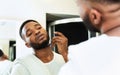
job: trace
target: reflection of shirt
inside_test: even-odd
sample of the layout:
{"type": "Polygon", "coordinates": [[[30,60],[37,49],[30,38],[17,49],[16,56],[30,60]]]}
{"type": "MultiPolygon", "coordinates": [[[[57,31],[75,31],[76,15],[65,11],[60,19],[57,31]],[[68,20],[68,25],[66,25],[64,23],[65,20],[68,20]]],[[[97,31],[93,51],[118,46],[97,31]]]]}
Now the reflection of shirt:
{"type": "Polygon", "coordinates": [[[108,36],[103,34],[103,35],[93,38],[92,38],[89,40],[82,43],[80,43],[76,45],[70,46],[69,49],[69,55],[68,53],[69,60],[62,68],[59,74],[60,75],[120,75],[120,37],[118,37],[108,36]]]}
{"type": "Polygon", "coordinates": [[[9,75],[11,66],[12,66],[12,62],[8,60],[3,60],[5,61],[0,61],[0,75],[9,75]]]}
{"type": "Polygon", "coordinates": [[[54,53],[54,57],[53,60],[48,63],[44,63],[34,55],[33,54],[29,55],[26,57],[17,59],[16,61],[15,59],[15,63],[14,63],[11,75],[57,75],[58,72],[61,67],[65,62],[62,56],[58,54],[54,53]]]}

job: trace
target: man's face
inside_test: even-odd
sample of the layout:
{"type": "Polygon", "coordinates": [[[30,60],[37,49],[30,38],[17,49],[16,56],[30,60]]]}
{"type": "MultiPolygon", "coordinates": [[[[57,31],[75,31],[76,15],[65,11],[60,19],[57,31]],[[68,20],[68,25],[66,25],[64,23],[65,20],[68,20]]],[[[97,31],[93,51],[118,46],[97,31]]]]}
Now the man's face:
{"type": "Polygon", "coordinates": [[[94,32],[98,32],[100,31],[96,28],[95,28],[90,19],[88,15],[89,15],[89,13],[90,9],[88,8],[90,8],[87,2],[86,2],[82,0],[77,0],[77,4],[79,8],[80,17],[82,18],[85,25],[88,29],[89,30],[94,32]]]}
{"type": "Polygon", "coordinates": [[[35,22],[30,22],[28,23],[24,26],[24,27],[22,31],[22,33],[25,39],[26,43],[28,43],[33,49],[38,50],[39,50],[48,46],[49,41],[49,37],[45,29],[39,24],[35,22]]]}

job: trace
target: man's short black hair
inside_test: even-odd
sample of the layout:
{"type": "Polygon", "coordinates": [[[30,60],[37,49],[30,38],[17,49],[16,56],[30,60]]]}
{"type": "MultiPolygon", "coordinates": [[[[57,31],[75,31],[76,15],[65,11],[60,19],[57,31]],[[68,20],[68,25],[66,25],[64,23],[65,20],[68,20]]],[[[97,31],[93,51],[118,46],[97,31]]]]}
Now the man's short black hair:
{"type": "Polygon", "coordinates": [[[0,49],[0,57],[4,55],[3,51],[0,49]]]}
{"type": "Polygon", "coordinates": [[[29,22],[35,22],[39,23],[35,20],[27,20],[23,22],[19,30],[19,34],[22,39],[23,39],[22,34],[22,30],[26,23],[27,24],[29,22]]]}

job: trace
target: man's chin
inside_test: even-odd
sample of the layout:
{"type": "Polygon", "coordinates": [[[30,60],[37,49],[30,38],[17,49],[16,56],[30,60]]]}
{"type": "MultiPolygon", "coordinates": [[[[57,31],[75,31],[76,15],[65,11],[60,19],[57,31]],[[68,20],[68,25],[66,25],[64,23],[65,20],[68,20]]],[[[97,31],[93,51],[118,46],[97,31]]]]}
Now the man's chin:
{"type": "Polygon", "coordinates": [[[41,41],[38,43],[32,43],[30,44],[33,49],[38,50],[42,49],[46,47],[48,47],[49,43],[49,41],[47,40],[43,42],[41,41]]]}

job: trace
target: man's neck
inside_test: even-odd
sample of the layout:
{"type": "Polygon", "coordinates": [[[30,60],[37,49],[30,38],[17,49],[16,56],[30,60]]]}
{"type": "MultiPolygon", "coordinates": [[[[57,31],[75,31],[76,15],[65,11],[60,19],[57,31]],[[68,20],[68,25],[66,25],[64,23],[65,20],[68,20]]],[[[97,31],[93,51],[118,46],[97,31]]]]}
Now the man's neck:
{"type": "Polygon", "coordinates": [[[46,63],[50,62],[53,58],[54,56],[52,50],[50,46],[47,47],[40,50],[36,50],[35,52],[35,56],[45,63],[46,63]]]}
{"type": "Polygon", "coordinates": [[[101,27],[101,33],[102,33],[112,36],[120,36],[120,17],[116,17],[118,18],[109,19],[109,21],[106,21],[101,27]]]}
{"type": "Polygon", "coordinates": [[[110,36],[116,36],[120,37],[120,25],[117,26],[105,32],[105,34],[109,35],[110,36]]]}

